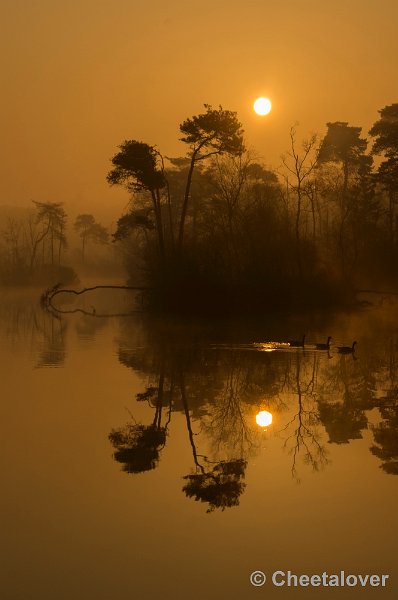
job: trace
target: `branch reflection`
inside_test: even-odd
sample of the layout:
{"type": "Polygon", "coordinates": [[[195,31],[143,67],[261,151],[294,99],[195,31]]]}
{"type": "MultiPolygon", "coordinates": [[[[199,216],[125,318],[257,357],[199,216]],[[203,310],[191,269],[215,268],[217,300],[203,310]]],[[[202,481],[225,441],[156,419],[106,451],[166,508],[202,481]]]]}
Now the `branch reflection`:
{"type": "Polygon", "coordinates": [[[127,332],[119,339],[119,361],[148,379],[148,385],[137,397],[137,401],[147,401],[154,411],[153,423],[146,425],[130,422],[124,427],[112,431],[109,437],[115,449],[115,459],[123,464],[123,470],[130,473],[152,470],[159,464],[161,451],[167,440],[167,428],[174,414],[182,416],[192,453],[193,471],[183,476],[185,483],[182,489],[188,497],[207,504],[208,512],[238,505],[246,487],[245,474],[249,461],[261,452],[267,452],[267,440],[281,440],[281,446],[291,458],[290,467],[291,478],[300,483],[305,468],[317,472],[327,467],[331,459],[327,444],[347,444],[362,437],[366,428],[373,433],[375,443],[369,450],[382,461],[382,469],[388,474],[397,473],[398,451],[396,442],[398,425],[395,405],[391,406],[391,397],[398,381],[395,357],[392,346],[388,356],[361,355],[356,359],[331,352],[294,350],[282,348],[275,352],[260,352],[258,344],[216,346],[210,336],[190,330],[186,339],[184,330],[153,328],[148,332],[142,327],[134,332],[135,343],[131,344],[127,332]],[[383,400],[376,392],[378,378],[388,365],[390,392],[383,400]],[[264,433],[256,422],[256,415],[264,409],[274,416],[274,422],[264,433]],[[370,411],[378,411],[382,420],[379,424],[368,425],[370,411]],[[163,415],[167,404],[167,416],[163,415]]]}

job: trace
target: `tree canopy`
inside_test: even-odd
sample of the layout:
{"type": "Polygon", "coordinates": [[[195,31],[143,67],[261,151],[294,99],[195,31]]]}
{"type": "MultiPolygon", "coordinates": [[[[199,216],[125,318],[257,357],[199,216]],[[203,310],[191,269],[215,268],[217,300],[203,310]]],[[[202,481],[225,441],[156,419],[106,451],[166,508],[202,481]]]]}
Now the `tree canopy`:
{"type": "Polygon", "coordinates": [[[184,135],[180,140],[188,144],[190,148],[189,152],[190,162],[180,220],[178,240],[178,248],[181,253],[184,234],[185,222],[190,193],[193,172],[197,162],[212,156],[226,153],[234,156],[241,155],[244,151],[243,132],[242,125],[238,120],[236,112],[223,109],[221,104],[218,109],[213,109],[211,105],[204,104],[206,112],[187,119],[180,125],[180,130],[184,135]]]}
{"type": "Polygon", "coordinates": [[[318,162],[342,162],[344,166],[349,166],[357,163],[365,151],[367,146],[367,142],[365,138],[360,138],[362,127],[349,126],[347,122],[329,122],[327,125],[328,129],[319,149],[318,162]]]}
{"type": "Polygon", "coordinates": [[[131,278],[141,272],[153,291],[148,296],[149,305],[170,310],[208,312],[238,311],[244,306],[257,308],[296,304],[328,304],[349,302],[356,288],[372,278],[378,280],[389,275],[394,273],[398,248],[398,223],[396,193],[398,189],[398,104],[383,108],[370,133],[375,136],[374,153],[368,152],[368,142],[359,126],[352,126],[346,121],[328,122],[322,141],[314,133],[299,146],[293,126],[290,132],[290,146],[279,172],[273,172],[256,163],[253,155],[245,151],[242,126],[235,112],[205,103],[200,113],[180,121],[178,138],[185,144],[185,156],[163,159],[156,147],[137,140],[127,140],[119,146],[107,178],[111,185],[119,184],[135,194],[127,213],[119,219],[114,237],[120,244],[131,278]],[[377,173],[372,160],[375,151],[385,152],[377,173]],[[290,298],[290,290],[298,288],[300,293],[294,299],[290,298]]]}
{"type": "Polygon", "coordinates": [[[369,132],[371,136],[376,138],[373,145],[372,152],[376,154],[385,153],[387,157],[391,158],[394,157],[398,160],[398,103],[393,104],[385,107],[379,111],[380,115],[380,119],[373,125],[369,132]]]}
{"type": "Polygon", "coordinates": [[[128,473],[138,473],[154,469],[159,461],[160,449],[164,446],[166,439],[166,428],[160,428],[155,425],[146,426],[141,424],[133,425],[129,424],[122,428],[112,430],[109,435],[109,439],[116,450],[114,454],[115,460],[122,464],[122,470],[128,473]]]}
{"type": "Polygon", "coordinates": [[[110,185],[114,185],[118,184],[123,185],[130,191],[139,191],[143,190],[154,191],[162,188],[166,185],[162,170],[158,167],[159,154],[154,147],[142,142],[134,140],[126,140],[119,146],[120,152],[116,153],[111,160],[114,167],[107,175],[107,180],[110,185]]]}
{"type": "Polygon", "coordinates": [[[163,169],[162,159],[159,152],[152,146],[148,144],[134,140],[127,140],[119,146],[120,151],[110,160],[115,167],[107,174],[107,180],[110,185],[120,184],[125,186],[130,192],[147,191],[151,194],[152,205],[155,216],[159,255],[164,259],[164,227],[162,217],[160,190],[166,186],[166,181],[163,169]]]}
{"type": "Polygon", "coordinates": [[[232,111],[226,110],[220,105],[218,109],[214,109],[208,104],[204,104],[206,112],[187,119],[180,125],[180,130],[183,136],[180,140],[190,145],[190,153],[195,156],[196,160],[200,160],[206,158],[212,154],[216,154],[227,153],[235,155],[240,154],[244,151],[243,134],[242,126],[237,117],[237,113],[232,111]]]}
{"type": "Polygon", "coordinates": [[[78,232],[82,240],[82,258],[85,259],[85,247],[88,240],[90,240],[98,244],[105,244],[108,242],[109,236],[108,232],[104,226],[97,222],[92,214],[79,214],[76,219],[74,225],[75,230],[78,232]]]}
{"type": "Polygon", "coordinates": [[[369,132],[370,135],[375,138],[372,149],[372,154],[385,154],[385,160],[381,162],[378,171],[378,180],[392,193],[398,192],[398,103],[396,103],[385,107],[379,111],[380,115],[380,119],[373,125],[369,132]]]}
{"type": "Polygon", "coordinates": [[[238,506],[241,495],[245,489],[246,485],[243,481],[247,464],[246,460],[240,459],[228,461],[221,461],[209,472],[197,473],[184,476],[188,481],[183,490],[188,497],[193,498],[197,501],[208,503],[209,505],[207,512],[211,512],[218,508],[224,510],[228,507],[238,506]]]}

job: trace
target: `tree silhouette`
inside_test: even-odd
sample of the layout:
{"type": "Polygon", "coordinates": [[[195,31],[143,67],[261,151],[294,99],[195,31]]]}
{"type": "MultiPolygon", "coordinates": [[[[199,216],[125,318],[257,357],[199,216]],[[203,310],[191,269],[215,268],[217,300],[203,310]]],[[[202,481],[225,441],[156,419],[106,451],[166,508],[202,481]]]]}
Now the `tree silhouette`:
{"type": "Polygon", "coordinates": [[[109,236],[105,227],[95,221],[93,214],[81,214],[77,216],[74,225],[75,230],[80,233],[79,234],[82,240],[82,260],[85,261],[85,251],[87,243],[90,239],[93,243],[103,244],[107,243],[109,236]]]}
{"type": "Polygon", "coordinates": [[[205,104],[206,112],[187,119],[180,125],[180,130],[183,135],[181,140],[189,145],[190,149],[188,154],[190,162],[181,213],[178,238],[178,248],[181,252],[183,242],[185,223],[193,174],[195,166],[198,162],[206,159],[210,156],[227,153],[235,156],[241,154],[244,150],[242,124],[238,121],[236,112],[224,110],[220,105],[218,109],[213,109],[211,105],[205,104]]]}
{"type": "Polygon", "coordinates": [[[154,147],[142,142],[134,140],[127,140],[119,146],[120,151],[112,159],[112,163],[114,167],[107,175],[107,180],[110,185],[123,185],[129,192],[138,192],[140,191],[149,192],[155,217],[156,229],[160,256],[164,258],[164,236],[161,206],[161,190],[166,187],[166,181],[164,172],[162,159],[159,153],[154,147]]]}
{"type": "Polygon", "coordinates": [[[395,218],[395,212],[396,194],[398,191],[398,103],[383,107],[380,111],[380,119],[374,123],[369,132],[370,135],[375,138],[372,149],[372,154],[384,154],[384,159],[379,166],[377,175],[380,182],[385,189],[387,189],[389,197],[389,215],[390,237],[392,242],[394,239],[394,231],[396,227],[395,218]]]}
{"type": "Polygon", "coordinates": [[[344,192],[347,191],[349,179],[350,169],[357,166],[366,149],[367,145],[366,139],[360,138],[361,127],[348,126],[348,122],[337,122],[331,123],[327,123],[328,131],[323,139],[319,150],[318,159],[318,163],[327,162],[341,162],[344,176],[343,185],[344,192]]]}
{"type": "Polygon", "coordinates": [[[289,152],[282,159],[283,163],[287,170],[293,177],[294,183],[289,186],[296,195],[297,200],[295,222],[296,252],[298,270],[300,278],[302,275],[301,240],[300,239],[300,223],[303,201],[305,195],[305,187],[317,164],[318,159],[317,136],[314,134],[307,140],[302,143],[302,151],[301,156],[297,150],[296,131],[295,127],[291,127],[290,133],[291,147],[289,152]]]}
{"type": "Polygon", "coordinates": [[[378,154],[384,153],[387,157],[398,159],[398,103],[396,103],[385,107],[379,111],[380,115],[380,119],[374,123],[369,132],[371,136],[376,138],[373,144],[372,151],[373,153],[378,154]]]}
{"type": "Polygon", "coordinates": [[[33,201],[36,207],[36,222],[42,225],[42,232],[35,239],[32,251],[31,260],[31,267],[33,268],[35,262],[37,250],[41,242],[43,245],[43,264],[44,262],[44,242],[48,237],[50,242],[50,249],[51,265],[54,265],[54,259],[55,241],[57,240],[59,244],[58,255],[58,262],[60,263],[61,248],[66,246],[65,229],[67,216],[62,203],[44,202],[33,201]]]}
{"type": "Polygon", "coordinates": [[[373,194],[373,185],[371,171],[373,158],[364,154],[367,147],[367,140],[360,137],[361,127],[349,126],[347,122],[335,122],[327,124],[328,129],[320,147],[318,157],[318,165],[330,163],[337,163],[341,168],[342,182],[337,186],[332,198],[338,206],[338,217],[337,236],[342,272],[346,277],[352,274],[358,258],[358,240],[362,237],[358,230],[358,225],[366,213],[373,194]]]}

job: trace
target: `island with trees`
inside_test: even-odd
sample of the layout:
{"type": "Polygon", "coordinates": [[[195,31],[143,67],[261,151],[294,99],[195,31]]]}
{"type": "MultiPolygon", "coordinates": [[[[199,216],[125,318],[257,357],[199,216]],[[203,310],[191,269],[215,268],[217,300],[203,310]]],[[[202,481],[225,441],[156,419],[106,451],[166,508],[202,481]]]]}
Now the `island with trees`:
{"type": "Polygon", "coordinates": [[[145,306],[150,310],[185,314],[228,315],[269,311],[355,305],[358,289],[397,292],[398,226],[397,202],[398,182],[398,102],[381,109],[366,139],[361,127],[340,121],[327,123],[324,137],[313,134],[303,139],[297,126],[290,127],[289,147],[276,170],[270,169],[246,146],[243,128],[235,112],[205,104],[203,112],[186,119],[179,125],[181,140],[186,146],[185,157],[165,157],[157,147],[135,139],[124,139],[113,156],[106,178],[110,186],[122,186],[127,192],[127,207],[114,228],[106,227],[92,214],[84,210],[75,217],[72,228],[65,207],[61,202],[33,202],[31,209],[0,222],[3,234],[0,249],[0,283],[7,284],[72,285],[78,283],[78,273],[91,268],[92,259],[103,260],[100,247],[116,253],[127,274],[120,283],[145,290],[145,306]],[[74,260],[70,260],[69,239],[74,235],[74,260]]]}
{"type": "Polygon", "coordinates": [[[129,209],[119,218],[113,238],[124,250],[125,264],[133,282],[138,264],[150,291],[148,304],[151,308],[182,313],[204,313],[231,314],[243,312],[353,304],[358,288],[397,290],[398,226],[396,203],[398,187],[398,103],[385,107],[370,131],[371,142],[363,136],[361,127],[344,122],[329,122],[323,139],[314,134],[300,141],[297,126],[290,129],[290,148],[282,158],[281,167],[276,171],[268,169],[246,148],[242,126],[234,112],[204,104],[204,112],[183,121],[180,126],[181,140],[187,147],[186,157],[167,158],[154,146],[132,139],[122,142],[112,160],[112,167],[107,176],[108,184],[124,186],[130,195],[129,209]]]}

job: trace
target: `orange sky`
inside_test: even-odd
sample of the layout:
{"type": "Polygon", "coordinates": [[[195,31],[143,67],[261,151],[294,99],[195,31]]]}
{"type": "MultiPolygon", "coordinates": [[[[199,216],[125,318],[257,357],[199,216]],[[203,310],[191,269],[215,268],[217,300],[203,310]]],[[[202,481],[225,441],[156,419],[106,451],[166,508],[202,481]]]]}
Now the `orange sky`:
{"type": "Polygon", "coordinates": [[[105,177],[118,144],[125,139],[137,139],[157,146],[167,156],[183,155],[185,146],[178,142],[180,121],[201,111],[205,102],[237,111],[246,131],[247,144],[255,149],[270,167],[278,167],[280,154],[288,147],[290,126],[298,120],[302,134],[313,131],[324,132],[326,121],[344,120],[363,127],[365,133],[377,118],[379,109],[398,100],[397,58],[398,54],[398,2],[394,0],[241,0],[205,0],[195,3],[173,0],[2,0],[0,12],[0,30],[2,93],[0,204],[26,205],[30,200],[66,202],[66,208],[104,212],[113,207],[119,212],[127,200],[126,192],[108,187],[105,177]],[[273,111],[267,118],[257,117],[252,111],[252,103],[258,95],[267,95],[273,100],[273,111]]]}

